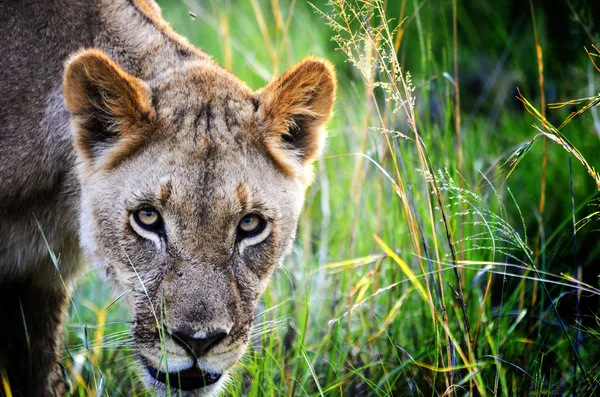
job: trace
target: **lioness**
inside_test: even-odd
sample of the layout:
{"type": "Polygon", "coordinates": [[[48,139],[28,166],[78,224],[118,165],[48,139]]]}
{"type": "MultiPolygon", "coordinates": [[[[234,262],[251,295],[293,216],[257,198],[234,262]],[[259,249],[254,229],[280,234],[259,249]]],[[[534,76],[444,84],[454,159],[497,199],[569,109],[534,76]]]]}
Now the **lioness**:
{"type": "MultiPolygon", "coordinates": [[[[272,273],[290,250],[313,162],[323,144],[322,126],[331,116],[335,87],[334,69],[324,60],[308,58],[256,93],[178,35],[167,25],[153,0],[0,0],[0,377],[7,381],[13,395],[51,396],[64,394],[58,358],[63,314],[72,281],[83,269],[79,248],[93,262],[105,268],[108,276],[127,291],[133,317],[132,331],[143,379],[162,394],[201,396],[215,394],[246,349],[256,304],[272,273]]],[[[0,394],[7,389],[0,381],[0,394]]]]}

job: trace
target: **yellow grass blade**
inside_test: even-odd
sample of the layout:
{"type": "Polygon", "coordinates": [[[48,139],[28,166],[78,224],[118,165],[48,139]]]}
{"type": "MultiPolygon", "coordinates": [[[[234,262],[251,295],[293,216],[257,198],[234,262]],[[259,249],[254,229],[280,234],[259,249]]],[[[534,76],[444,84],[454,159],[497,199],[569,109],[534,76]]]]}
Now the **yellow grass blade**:
{"type": "Polygon", "coordinates": [[[10,386],[8,380],[4,374],[1,375],[3,389],[6,396],[7,397],[12,397],[12,394],[10,386]]]}
{"type": "Polygon", "coordinates": [[[368,341],[370,342],[378,338],[385,332],[389,329],[389,326],[401,308],[408,298],[410,294],[415,289],[411,288],[404,292],[402,296],[396,302],[386,317],[383,325],[377,333],[369,338],[368,341]]]}
{"type": "Polygon", "coordinates": [[[407,263],[400,258],[383,240],[376,235],[373,236],[379,246],[384,250],[384,252],[398,264],[403,272],[409,279],[413,285],[419,292],[424,300],[428,301],[428,295],[421,283],[410,268],[407,263]]]}

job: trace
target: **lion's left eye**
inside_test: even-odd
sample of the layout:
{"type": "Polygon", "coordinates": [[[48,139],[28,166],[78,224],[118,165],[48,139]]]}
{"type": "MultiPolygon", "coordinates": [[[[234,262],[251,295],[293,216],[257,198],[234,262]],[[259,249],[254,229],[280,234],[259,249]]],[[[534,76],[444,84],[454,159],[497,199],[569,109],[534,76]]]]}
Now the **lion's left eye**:
{"type": "Polygon", "coordinates": [[[264,229],[266,222],[263,218],[258,215],[254,214],[250,214],[243,217],[239,224],[238,229],[239,234],[243,237],[251,237],[256,235],[260,233],[264,229]]]}
{"type": "Polygon", "coordinates": [[[146,229],[154,229],[159,227],[161,222],[161,217],[157,210],[149,207],[137,211],[135,214],[135,219],[138,224],[142,227],[146,229]]]}

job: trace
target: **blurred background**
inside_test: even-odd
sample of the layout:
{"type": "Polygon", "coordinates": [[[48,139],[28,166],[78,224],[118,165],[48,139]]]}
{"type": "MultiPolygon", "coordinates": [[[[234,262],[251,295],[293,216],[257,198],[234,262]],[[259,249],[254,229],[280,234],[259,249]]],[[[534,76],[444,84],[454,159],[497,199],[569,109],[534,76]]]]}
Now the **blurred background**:
{"type": "MultiPolygon", "coordinates": [[[[599,273],[599,176],[595,174],[600,148],[600,68],[600,3],[592,1],[548,0],[515,1],[325,0],[159,0],[163,15],[173,28],[255,89],[259,89],[309,54],[327,58],[337,66],[339,88],[326,151],[317,163],[315,181],[307,196],[292,257],[277,271],[256,315],[253,343],[227,389],[226,395],[271,396],[555,395],[595,395],[600,380],[599,273]]],[[[112,291],[99,270],[92,270],[78,286],[71,309],[64,363],[73,395],[146,395],[138,379],[131,350],[127,307],[120,291],[112,291]]]]}

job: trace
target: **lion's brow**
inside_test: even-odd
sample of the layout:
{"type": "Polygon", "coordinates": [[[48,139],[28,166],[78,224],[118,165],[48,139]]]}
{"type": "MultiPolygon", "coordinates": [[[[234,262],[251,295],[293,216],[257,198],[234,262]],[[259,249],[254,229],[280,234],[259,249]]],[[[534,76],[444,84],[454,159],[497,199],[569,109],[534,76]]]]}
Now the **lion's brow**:
{"type": "Polygon", "coordinates": [[[166,181],[165,183],[161,184],[159,192],[159,200],[162,205],[165,206],[171,196],[172,192],[172,186],[171,181],[166,181]]]}
{"type": "Polygon", "coordinates": [[[237,195],[236,196],[238,203],[239,207],[241,208],[242,212],[245,212],[249,210],[250,206],[250,201],[251,199],[249,191],[245,184],[241,183],[237,185],[236,191],[237,195]]]}

